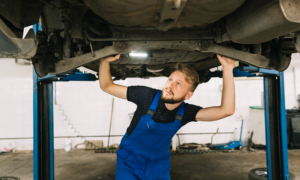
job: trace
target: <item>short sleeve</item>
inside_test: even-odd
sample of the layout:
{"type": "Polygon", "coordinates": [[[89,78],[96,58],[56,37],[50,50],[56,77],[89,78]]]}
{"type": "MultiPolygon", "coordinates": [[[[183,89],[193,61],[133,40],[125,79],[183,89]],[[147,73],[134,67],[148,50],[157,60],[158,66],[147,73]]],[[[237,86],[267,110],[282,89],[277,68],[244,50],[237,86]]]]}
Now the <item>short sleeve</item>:
{"type": "Polygon", "coordinates": [[[149,101],[151,105],[151,103],[157,91],[158,90],[154,89],[144,86],[129,86],[127,90],[127,100],[136,104],[137,105],[148,104],[150,104],[145,101],[149,101]]]}
{"type": "Polygon", "coordinates": [[[182,126],[183,126],[188,123],[191,122],[196,121],[196,115],[198,112],[198,111],[202,109],[202,107],[191,104],[186,103],[185,105],[185,109],[184,114],[182,121],[182,126]]]}
{"type": "Polygon", "coordinates": [[[136,104],[137,106],[137,108],[135,112],[131,122],[128,128],[127,129],[127,134],[130,135],[133,131],[139,122],[142,116],[146,114],[152,102],[157,91],[157,90],[148,87],[142,86],[129,86],[127,90],[127,100],[136,104]]]}

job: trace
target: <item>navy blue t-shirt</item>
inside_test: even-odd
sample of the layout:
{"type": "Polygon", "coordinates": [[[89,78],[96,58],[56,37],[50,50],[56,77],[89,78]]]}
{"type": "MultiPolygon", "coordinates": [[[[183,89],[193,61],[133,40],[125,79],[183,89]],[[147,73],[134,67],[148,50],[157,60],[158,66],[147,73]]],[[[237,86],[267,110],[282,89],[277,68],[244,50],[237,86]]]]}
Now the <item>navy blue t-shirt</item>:
{"type": "MultiPolygon", "coordinates": [[[[148,111],[153,100],[157,92],[157,90],[144,86],[129,86],[127,92],[127,99],[137,105],[137,108],[135,112],[132,120],[128,128],[127,129],[127,134],[130,135],[133,131],[137,125],[142,116],[146,115],[147,111],[148,111]]],[[[154,115],[152,118],[156,123],[171,123],[175,121],[175,117],[178,110],[180,106],[173,110],[168,110],[165,105],[160,99],[158,105],[158,106],[154,115]]],[[[202,107],[186,103],[185,104],[185,108],[184,115],[181,122],[182,126],[192,121],[196,121],[195,118],[197,113],[202,107]]]]}

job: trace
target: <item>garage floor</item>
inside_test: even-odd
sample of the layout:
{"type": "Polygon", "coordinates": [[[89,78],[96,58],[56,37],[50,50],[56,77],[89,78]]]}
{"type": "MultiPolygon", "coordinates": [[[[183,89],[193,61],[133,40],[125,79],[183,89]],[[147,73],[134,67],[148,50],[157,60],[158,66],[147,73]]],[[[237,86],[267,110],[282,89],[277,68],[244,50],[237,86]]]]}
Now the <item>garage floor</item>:
{"type": "MultiPolygon", "coordinates": [[[[171,180],[219,180],[223,179],[238,180],[247,180],[248,172],[252,169],[258,167],[265,167],[265,151],[250,152],[244,151],[236,151],[232,153],[214,153],[194,155],[176,155],[171,157],[171,180]]],[[[67,179],[74,180],[113,180],[116,166],[116,154],[106,154],[94,153],[93,151],[77,150],[73,150],[68,153],[62,150],[55,150],[55,180],[63,180],[67,179]]],[[[18,151],[14,153],[7,153],[0,155],[0,176],[13,176],[21,178],[21,180],[33,180],[32,155],[32,151],[18,151]]],[[[289,169],[298,177],[300,177],[300,150],[289,151],[289,169]]]]}

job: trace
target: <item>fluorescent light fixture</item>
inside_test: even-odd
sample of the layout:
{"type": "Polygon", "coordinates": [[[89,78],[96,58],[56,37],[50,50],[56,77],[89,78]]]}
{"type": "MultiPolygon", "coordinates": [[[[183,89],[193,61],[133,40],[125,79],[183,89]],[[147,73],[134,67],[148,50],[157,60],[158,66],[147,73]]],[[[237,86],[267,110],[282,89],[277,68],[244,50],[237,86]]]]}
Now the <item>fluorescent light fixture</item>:
{"type": "Polygon", "coordinates": [[[149,55],[147,53],[143,52],[133,52],[129,53],[130,56],[135,57],[146,57],[149,55]]]}

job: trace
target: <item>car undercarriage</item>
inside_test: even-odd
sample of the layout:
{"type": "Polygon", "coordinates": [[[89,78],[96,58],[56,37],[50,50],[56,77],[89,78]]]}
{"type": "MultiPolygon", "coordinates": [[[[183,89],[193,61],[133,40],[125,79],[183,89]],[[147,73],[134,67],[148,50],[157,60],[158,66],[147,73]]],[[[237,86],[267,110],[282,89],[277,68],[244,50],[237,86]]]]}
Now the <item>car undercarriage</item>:
{"type": "Polygon", "coordinates": [[[0,1],[0,57],[7,58],[21,58],[31,60],[37,74],[42,77],[48,74],[57,74],[67,72],[82,66],[97,72],[99,68],[99,60],[104,57],[122,54],[117,61],[111,63],[111,73],[115,80],[130,77],[139,77],[144,78],[148,77],[167,76],[176,68],[177,63],[192,66],[199,74],[201,83],[210,80],[205,76],[212,68],[220,65],[216,53],[239,61],[240,66],[249,65],[269,69],[283,71],[289,66],[292,53],[300,52],[300,0],[151,0],[147,1],[133,0],[30,0],[26,1],[18,0],[0,1]],[[23,27],[39,23],[43,30],[35,33],[31,29],[23,40],[23,27]]]}

